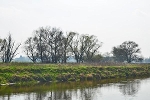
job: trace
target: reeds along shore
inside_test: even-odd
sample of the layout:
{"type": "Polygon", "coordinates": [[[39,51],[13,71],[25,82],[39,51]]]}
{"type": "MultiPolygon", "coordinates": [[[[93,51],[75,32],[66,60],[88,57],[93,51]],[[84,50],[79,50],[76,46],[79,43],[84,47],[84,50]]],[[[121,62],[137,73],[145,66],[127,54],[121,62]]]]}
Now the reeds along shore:
{"type": "Polygon", "coordinates": [[[102,65],[98,65],[90,64],[92,65],[80,64],[41,64],[23,63],[12,63],[8,64],[0,63],[0,84],[13,83],[26,83],[31,82],[35,83],[40,82],[55,82],[74,81],[80,81],[93,80],[110,79],[114,78],[133,77],[139,77],[150,76],[150,64],[131,64],[113,65],[106,65],[100,66],[102,65]]]}

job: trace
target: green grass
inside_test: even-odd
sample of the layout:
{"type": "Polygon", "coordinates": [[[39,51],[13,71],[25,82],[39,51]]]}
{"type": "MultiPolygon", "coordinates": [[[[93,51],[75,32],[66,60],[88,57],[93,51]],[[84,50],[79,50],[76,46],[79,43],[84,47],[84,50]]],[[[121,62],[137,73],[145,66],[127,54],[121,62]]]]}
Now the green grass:
{"type": "Polygon", "coordinates": [[[59,81],[59,82],[70,81],[76,81],[93,80],[110,79],[114,78],[133,77],[150,76],[150,64],[132,64],[117,66],[99,66],[79,64],[41,64],[23,63],[10,63],[8,64],[0,63],[0,84],[13,83],[29,83],[46,82],[50,82],[50,81],[54,82],[59,81]]]}

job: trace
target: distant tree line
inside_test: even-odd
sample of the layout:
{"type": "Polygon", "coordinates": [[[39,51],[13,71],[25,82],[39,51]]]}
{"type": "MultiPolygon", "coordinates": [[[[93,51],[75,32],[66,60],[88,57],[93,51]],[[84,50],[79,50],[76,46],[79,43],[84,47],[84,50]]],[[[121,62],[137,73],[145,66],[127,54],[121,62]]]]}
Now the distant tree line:
{"type": "MultiPolygon", "coordinates": [[[[37,63],[35,62],[48,63],[66,63],[68,58],[72,56],[74,57],[77,63],[88,62],[92,63],[103,62],[126,62],[130,63],[134,61],[136,62],[138,61],[142,61],[143,59],[140,55],[140,49],[136,43],[132,41],[126,41],[121,44],[121,45],[114,47],[113,48],[111,54],[109,53],[103,56],[98,52],[101,46],[102,46],[102,42],[99,41],[96,36],[92,35],[84,34],[80,34],[76,32],[73,32],[65,33],[61,30],[57,28],[47,27],[42,27],[36,30],[35,29],[33,36],[29,37],[24,43],[23,46],[24,52],[32,62],[37,63]],[[112,55],[112,56],[109,55],[113,54],[112,55]]],[[[1,61],[7,63],[11,62],[16,55],[17,55],[17,51],[21,44],[16,44],[13,40],[11,36],[11,34],[9,34],[7,38],[4,39],[0,39],[0,55],[1,61]]]]}
{"type": "Polygon", "coordinates": [[[142,61],[145,63],[150,63],[150,56],[149,58],[146,58],[142,61]]]}

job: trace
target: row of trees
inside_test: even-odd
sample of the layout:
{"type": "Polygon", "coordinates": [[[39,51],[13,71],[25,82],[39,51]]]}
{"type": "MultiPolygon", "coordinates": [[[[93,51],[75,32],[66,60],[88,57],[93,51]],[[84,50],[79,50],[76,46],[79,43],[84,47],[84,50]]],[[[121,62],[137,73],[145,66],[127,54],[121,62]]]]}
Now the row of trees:
{"type": "MultiPolygon", "coordinates": [[[[65,33],[60,30],[61,29],[48,27],[44,28],[42,27],[37,30],[35,30],[33,36],[28,38],[23,45],[24,45],[24,50],[25,54],[31,59],[29,60],[33,61],[34,63],[38,62],[45,63],[66,63],[68,58],[68,57],[73,56],[77,62],[77,63],[84,62],[97,62],[104,61],[100,59],[102,59],[102,55],[98,53],[99,49],[102,45],[102,42],[99,42],[97,38],[93,35],[79,34],[75,32],[73,32],[65,33]]],[[[112,54],[114,55],[111,57],[114,61],[121,62],[128,61],[126,62],[130,63],[133,61],[141,61],[142,59],[143,58],[137,55],[140,53],[140,49],[138,48],[138,44],[132,41],[127,41],[125,42],[124,42],[120,45],[116,47],[113,47],[112,54]]],[[[15,45],[15,43],[12,39],[11,35],[9,33],[9,36],[5,39],[0,39],[0,56],[3,62],[11,62],[16,55],[16,51],[17,51],[21,44],[15,45]]],[[[108,60],[109,56],[104,58],[108,60]]]]}
{"type": "Polygon", "coordinates": [[[24,47],[26,55],[34,62],[39,61],[43,63],[55,63],[59,62],[66,63],[69,56],[74,56],[78,64],[79,63],[85,61],[91,61],[93,57],[98,51],[101,46],[102,43],[98,41],[98,40],[94,35],[90,35],[80,34],[73,32],[71,32],[64,34],[60,29],[48,27],[44,28],[42,27],[35,31],[34,36],[28,38],[25,43],[24,47]]]}

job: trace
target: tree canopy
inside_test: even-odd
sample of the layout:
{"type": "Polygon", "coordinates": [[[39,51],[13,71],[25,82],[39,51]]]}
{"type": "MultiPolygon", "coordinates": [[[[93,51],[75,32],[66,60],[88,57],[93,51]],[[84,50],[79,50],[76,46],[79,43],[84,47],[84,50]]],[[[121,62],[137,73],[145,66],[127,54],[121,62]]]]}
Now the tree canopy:
{"type": "Polygon", "coordinates": [[[98,51],[101,46],[102,43],[98,41],[98,39],[93,35],[79,34],[75,32],[70,32],[66,34],[58,28],[46,27],[44,28],[42,27],[34,31],[34,36],[30,37],[25,41],[24,46],[24,50],[27,56],[34,62],[35,62],[38,60],[42,63],[55,63],[59,62],[66,63],[68,57],[73,55],[77,63],[83,62],[86,61],[90,61],[93,57],[98,51]]]}
{"type": "Polygon", "coordinates": [[[116,59],[116,60],[121,62],[126,61],[129,63],[131,63],[133,61],[141,61],[142,59],[139,54],[141,53],[140,48],[139,49],[138,44],[133,41],[126,41],[122,43],[122,44],[117,47],[113,47],[113,51],[112,51],[114,56],[116,59]]]}

